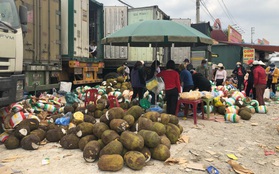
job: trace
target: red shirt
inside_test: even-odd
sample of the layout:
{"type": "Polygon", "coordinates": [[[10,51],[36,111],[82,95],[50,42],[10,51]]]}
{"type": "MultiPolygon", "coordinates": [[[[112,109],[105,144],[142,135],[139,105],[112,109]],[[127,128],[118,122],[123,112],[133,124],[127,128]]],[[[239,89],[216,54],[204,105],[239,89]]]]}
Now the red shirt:
{"type": "Polygon", "coordinates": [[[263,84],[261,85],[266,85],[267,81],[266,80],[266,73],[264,68],[260,66],[256,66],[253,71],[254,81],[254,85],[263,84]]]}
{"type": "Polygon", "coordinates": [[[159,77],[162,77],[164,81],[165,85],[165,90],[170,90],[174,88],[177,88],[179,93],[181,93],[180,79],[179,75],[177,71],[171,69],[167,69],[167,70],[162,71],[156,75],[159,77]]]}

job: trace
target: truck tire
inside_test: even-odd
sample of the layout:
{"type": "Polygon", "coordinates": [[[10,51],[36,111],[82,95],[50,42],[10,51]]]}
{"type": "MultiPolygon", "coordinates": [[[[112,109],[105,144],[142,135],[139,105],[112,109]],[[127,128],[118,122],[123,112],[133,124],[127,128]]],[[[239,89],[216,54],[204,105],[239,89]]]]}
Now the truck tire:
{"type": "Polygon", "coordinates": [[[108,79],[116,78],[120,75],[119,74],[115,72],[111,72],[107,74],[106,74],[104,78],[105,81],[108,79]]]}

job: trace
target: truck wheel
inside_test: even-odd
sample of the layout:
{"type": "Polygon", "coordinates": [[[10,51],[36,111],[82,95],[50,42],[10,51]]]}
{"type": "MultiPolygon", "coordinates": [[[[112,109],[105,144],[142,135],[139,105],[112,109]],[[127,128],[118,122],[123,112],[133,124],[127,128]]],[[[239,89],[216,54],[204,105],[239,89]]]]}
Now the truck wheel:
{"type": "Polygon", "coordinates": [[[105,81],[108,79],[116,78],[120,75],[119,74],[115,72],[111,72],[107,74],[106,74],[104,78],[105,81]]]}

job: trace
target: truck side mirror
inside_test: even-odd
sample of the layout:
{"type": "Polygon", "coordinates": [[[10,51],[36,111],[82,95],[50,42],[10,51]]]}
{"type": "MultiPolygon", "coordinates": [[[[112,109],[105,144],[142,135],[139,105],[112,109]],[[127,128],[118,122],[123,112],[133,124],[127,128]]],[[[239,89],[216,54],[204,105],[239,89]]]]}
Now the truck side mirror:
{"type": "Polygon", "coordinates": [[[27,33],[27,7],[25,6],[20,5],[19,10],[19,15],[22,26],[22,31],[23,33],[27,33]]]}

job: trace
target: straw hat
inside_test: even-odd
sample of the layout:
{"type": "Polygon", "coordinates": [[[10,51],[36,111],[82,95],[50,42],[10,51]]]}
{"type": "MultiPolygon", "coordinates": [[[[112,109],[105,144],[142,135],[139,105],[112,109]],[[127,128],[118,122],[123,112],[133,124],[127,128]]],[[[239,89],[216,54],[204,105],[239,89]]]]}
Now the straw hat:
{"type": "Polygon", "coordinates": [[[218,63],[217,67],[218,66],[219,67],[223,67],[223,64],[222,63],[218,63]]]}
{"type": "Polygon", "coordinates": [[[241,62],[237,62],[236,65],[241,65],[241,62]]]}

